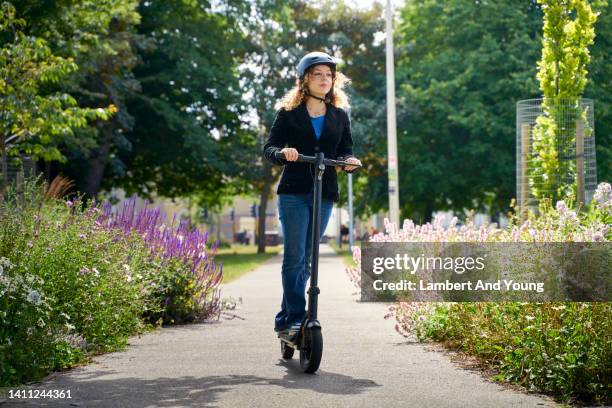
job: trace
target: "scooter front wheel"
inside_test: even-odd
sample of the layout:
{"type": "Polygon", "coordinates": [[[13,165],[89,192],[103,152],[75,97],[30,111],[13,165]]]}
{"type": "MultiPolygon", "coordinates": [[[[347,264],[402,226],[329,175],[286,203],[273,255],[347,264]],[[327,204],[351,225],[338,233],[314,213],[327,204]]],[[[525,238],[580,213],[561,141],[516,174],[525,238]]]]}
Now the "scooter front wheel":
{"type": "Polygon", "coordinates": [[[305,336],[304,336],[300,350],[300,365],[304,372],[312,374],[318,370],[321,361],[323,349],[323,340],[320,327],[313,327],[304,331],[305,336]]]}

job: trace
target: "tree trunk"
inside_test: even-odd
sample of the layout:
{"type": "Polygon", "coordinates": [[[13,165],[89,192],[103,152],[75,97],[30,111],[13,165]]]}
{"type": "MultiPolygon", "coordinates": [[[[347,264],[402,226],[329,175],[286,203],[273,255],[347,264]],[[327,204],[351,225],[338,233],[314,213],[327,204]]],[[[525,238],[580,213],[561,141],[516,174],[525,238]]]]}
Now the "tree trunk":
{"type": "Polygon", "coordinates": [[[88,162],[89,164],[89,168],[86,180],[85,192],[88,197],[95,199],[99,191],[108,159],[112,142],[112,129],[108,126],[102,125],[101,131],[103,136],[100,145],[91,152],[88,162]]]}
{"type": "Polygon", "coordinates": [[[265,160],[263,162],[263,181],[264,181],[260,196],[260,205],[258,217],[258,246],[257,253],[261,254],[265,253],[265,231],[267,207],[268,198],[270,194],[273,179],[272,170],[272,164],[265,160]]]}
{"type": "Polygon", "coordinates": [[[433,203],[432,201],[428,201],[425,203],[424,214],[424,223],[431,222],[432,220],[434,207],[433,209],[433,203]]]}
{"type": "Polygon", "coordinates": [[[1,148],[0,157],[0,172],[1,170],[0,179],[0,204],[4,203],[4,197],[8,184],[8,170],[7,166],[6,145],[6,136],[3,134],[0,138],[0,150],[1,148]]]}

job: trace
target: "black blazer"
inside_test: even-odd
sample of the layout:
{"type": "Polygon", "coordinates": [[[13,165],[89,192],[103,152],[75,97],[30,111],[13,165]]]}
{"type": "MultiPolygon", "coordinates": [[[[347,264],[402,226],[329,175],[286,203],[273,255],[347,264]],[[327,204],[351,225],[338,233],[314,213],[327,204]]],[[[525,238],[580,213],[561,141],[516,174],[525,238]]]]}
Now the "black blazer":
{"type": "MultiPolygon", "coordinates": [[[[295,148],[300,154],[312,156],[321,150],[326,158],[339,159],[345,159],[353,156],[352,148],[353,144],[349,117],[345,110],[327,103],[323,129],[318,142],[306,106],[306,102],[302,102],[299,106],[288,112],[282,107],[277,113],[269,134],[269,137],[263,148],[264,155],[267,160],[276,165],[285,165],[283,172],[276,194],[290,194],[309,193],[313,191],[314,181],[314,165],[307,163],[288,162],[282,159],[276,159],[275,153],[285,147],[295,148]]],[[[337,177],[335,167],[326,167],[323,177],[322,197],[335,201],[339,201],[337,177]]]]}

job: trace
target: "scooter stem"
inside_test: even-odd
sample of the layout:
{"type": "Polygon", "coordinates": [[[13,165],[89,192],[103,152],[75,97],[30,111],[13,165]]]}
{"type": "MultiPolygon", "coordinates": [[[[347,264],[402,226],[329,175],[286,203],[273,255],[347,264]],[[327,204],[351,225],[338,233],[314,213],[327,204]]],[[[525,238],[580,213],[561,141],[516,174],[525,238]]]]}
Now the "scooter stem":
{"type": "Polygon", "coordinates": [[[315,154],[317,159],[315,164],[317,171],[314,185],[313,212],[313,224],[311,240],[312,241],[311,250],[311,268],[310,287],[308,291],[308,320],[317,320],[318,296],[320,292],[318,286],[318,269],[319,247],[320,235],[321,213],[322,189],[322,180],[325,168],[323,161],[324,157],[322,151],[315,154]]]}

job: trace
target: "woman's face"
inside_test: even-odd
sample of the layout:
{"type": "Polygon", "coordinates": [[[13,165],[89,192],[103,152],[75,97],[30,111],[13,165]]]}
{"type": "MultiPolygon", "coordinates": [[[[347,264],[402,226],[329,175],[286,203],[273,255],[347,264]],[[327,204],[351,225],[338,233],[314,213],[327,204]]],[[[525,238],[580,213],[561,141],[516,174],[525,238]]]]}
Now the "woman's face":
{"type": "Polygon", "coordinates": [[[333,82],[333,76],[332,71],[330,67],[326,65],[316,65],[309,72],[307,85],[311,93],[320,96],[324,96],[331,90],[333,82]]]}

